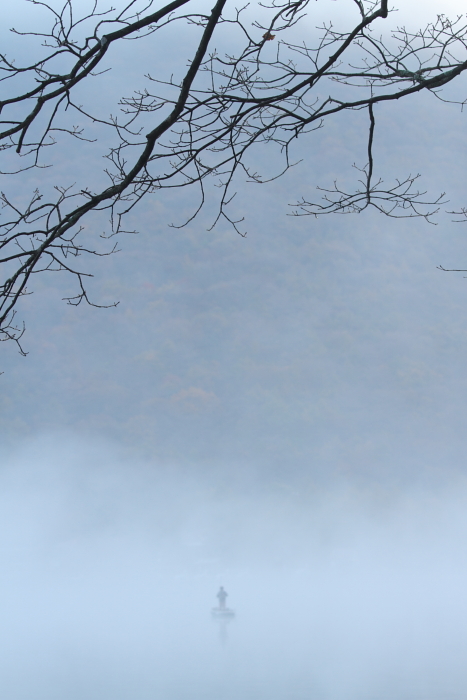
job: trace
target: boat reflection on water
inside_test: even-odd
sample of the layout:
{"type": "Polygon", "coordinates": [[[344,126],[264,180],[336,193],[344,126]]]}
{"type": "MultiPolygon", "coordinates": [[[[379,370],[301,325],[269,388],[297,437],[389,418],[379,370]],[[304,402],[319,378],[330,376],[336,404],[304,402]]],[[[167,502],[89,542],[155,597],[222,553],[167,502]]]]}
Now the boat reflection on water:
{"type": "Polygon", "coordinates": [[[219,628],[219,638],[222,644],[227,641],[227,624],[235,618],[235,611],[226,606],[226,601],[228,595],[222,585],[217,594],[218,606],[212,609],[212,618],[217,621],[219,628]]]}

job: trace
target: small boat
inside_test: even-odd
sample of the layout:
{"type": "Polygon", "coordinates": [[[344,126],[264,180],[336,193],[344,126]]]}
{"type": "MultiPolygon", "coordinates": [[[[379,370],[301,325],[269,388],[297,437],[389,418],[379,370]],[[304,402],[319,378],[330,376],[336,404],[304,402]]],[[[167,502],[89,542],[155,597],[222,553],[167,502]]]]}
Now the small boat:
{"type": "Polygon", "coordinates": [[[212,617],[221,620],[225,620],[235,618],[235,611],[229,608],[223,607],[217,607],[212,609],[212,617]]]}

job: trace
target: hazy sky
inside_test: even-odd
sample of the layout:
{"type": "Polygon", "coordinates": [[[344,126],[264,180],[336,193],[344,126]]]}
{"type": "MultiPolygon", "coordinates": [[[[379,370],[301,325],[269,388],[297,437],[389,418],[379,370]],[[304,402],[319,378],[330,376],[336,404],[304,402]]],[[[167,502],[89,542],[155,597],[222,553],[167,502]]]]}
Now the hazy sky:
{"type": "MultiPolygon", "coordinates": [[[[237,207],[246,218],[246,239],[222,225],[208,233],[213,211],[208,210],[184,229],[170,228],[195,202],[190,193],[163,194],[143,202],[132,223],[141,233],[120,237],[120,254],[90,264],[96,276],[90,287],[96,300],[121,302],[115,309],[70,308],[61,301],[69,284],[57,275],[36,279],[34,295],[24,300],[26,359],[5,343],[1,350],[0,405],[1,414],[0,539],[3,563],[0,615],[0,695],[7,700],[311,700],[357,700],[383,698],[462,698],[467,690],[466,536],[467,278],[437,270],[437,265],[467,268],[466,228],[441,211],[436,227],[419,220],[396,221],[371,213],[322,219],[292,218],[290,203],[339,177],[350,182],[353,161],[362,164],[367,126],[363,114],[337,119],[296,147],[303,163],[269,186],[240,185],[237,207]],[[223,646],[209,614],[219,584],[225,585],[237,614],[223,646]]],[[[376,169],[384,178],[422,172],[421,186],[436,194],[446,190],[450,209],[467,205],[465,190],[466,118],[459,108],[419,96],[409,102],[377,108],[376,169]]],[[[72,149],[56,169],[61,177],[83,177],[89,161],[72,149]]],[[[116,59],[130,74],[140,68],[123,53],[116,59]]],[[[260,168],[275,167],[274,155],[261,154],[260,168]]],[[[118,92],[118,79],[110,77],[105,89],[118,92]]],[[[35,175],[27,174],[22,182],[33,187],[35,175]]],[[[426,10],[448,12],[433,2],[426,10]]],[[[108,93],[91,96],[105,104],[108,93]]],[[[464,97],[465,80],[454,91],[464,97]]]]}

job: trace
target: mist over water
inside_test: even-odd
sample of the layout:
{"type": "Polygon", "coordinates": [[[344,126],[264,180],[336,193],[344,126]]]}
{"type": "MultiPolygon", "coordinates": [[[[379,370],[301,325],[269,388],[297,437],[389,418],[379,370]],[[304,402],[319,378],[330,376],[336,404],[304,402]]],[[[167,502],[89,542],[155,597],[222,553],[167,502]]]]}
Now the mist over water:
{"type": "Polygon", "coordinates": [[[0,696],[12,700],[130,700],[151,698],[221,700],[437,698],[462,698],[466,692],[467,614],[466,594],[467,481],[459,474],[398,490],[397,483],[335,481],[333,485],[309,480],[288,488],[255,472],[254,464],[241,478],[215,477],[193,464],[182,469],[129,460],[105,443],[84,444],[71,436],[52,436],[31,442],[4,460],[0,476],[0,545],[2,553],[0,636],[0,696]],[[237,618],[228,624],[226,640],[210,614],[220,584],[226,588],[237,618]]]}
{"type": "MultiPolygon", "coordinates": [[[[0,700],[465,700],[467,694],[467,483],[465,464],[467,279],[437,271],[436,266],[466,268],[465,228],[441,211],[439,227],[366,215],[313,220],[291,218],[289,203],[316,196],[315,187],[356,181],[352,163],[363,166],[367,151],[368,115],[355,111],[297,145],[294,159],[304,162],[267,188],[240,184],[234,217],[245,216],[249,237],[241,239],[225,225],[211,231],[213,208],[182,230],[166,228],[191,216],[199,200],[189,192],[147,198],[128,223],[141,233],[119,239],[122,254],[89,262],[91,297],[98,303],[122,302],[115,309],[71,308],[60,301],[74,293],[66,278],[37,276],[34,295],[24,297],[27,359],[6,344],[0,367],[0,700]],[[210,616],[221,584],[237,616],[223,628],[210,616]]],[[[447,190],[449,211],[465,206],[466,116],[456,106],[420,96],[402,104],[378,106],[374,174],[387,180],[420,171],[429,196],[447,190]]],[[[110,55],[114,72],[102,74],[85,95],[107,117],[112,101],[143,85],[142,76],[161,57],[170,70],[186,70],[179,33],[173,41],[129,44],[110,55]]],[[[54,169],[41,170],[40,188],[81,181],[89,187],[91,157],[101,173],[101,156],[93,143],[79,142],[54,169]]],[[[466,10],[458,1],[418,3],[410,0],[390,22],[418,27],[441,11],[452,16],[466,10]]],[[[320,24],[319,12],[344,24],[343,2],[311,3],[310,27],[320,24]]],[[[274,155],[257,154],[259,171],[272,174],[282,167],[274,155]]],[[[9,4],[3,29],[24,24],[23,12],[9,4]]],[[[9,33],[2,46],[18,57],[20,37],[9,33]]],[[[98,215],[87,223],[90,236],[105,229],[98,215]]],[[[33,191],[39,184],[33,171],[22,175],[33,191]]],[[[444,96],[463,96],[463,84],[444,96]]]]}

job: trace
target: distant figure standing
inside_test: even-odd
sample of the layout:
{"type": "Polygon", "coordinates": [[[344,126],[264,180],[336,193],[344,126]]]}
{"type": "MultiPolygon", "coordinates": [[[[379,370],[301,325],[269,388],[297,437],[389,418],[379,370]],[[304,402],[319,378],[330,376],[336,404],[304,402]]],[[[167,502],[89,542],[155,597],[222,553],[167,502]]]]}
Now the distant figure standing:
{"type": "Polygon", "coordinates": [[[227,595],[228,595],[222,586],[221,586],[218,593],[217,592],[217,596],[219,603],[219,608],[223,611],[226,607],[226,603],[227,595]]]}

